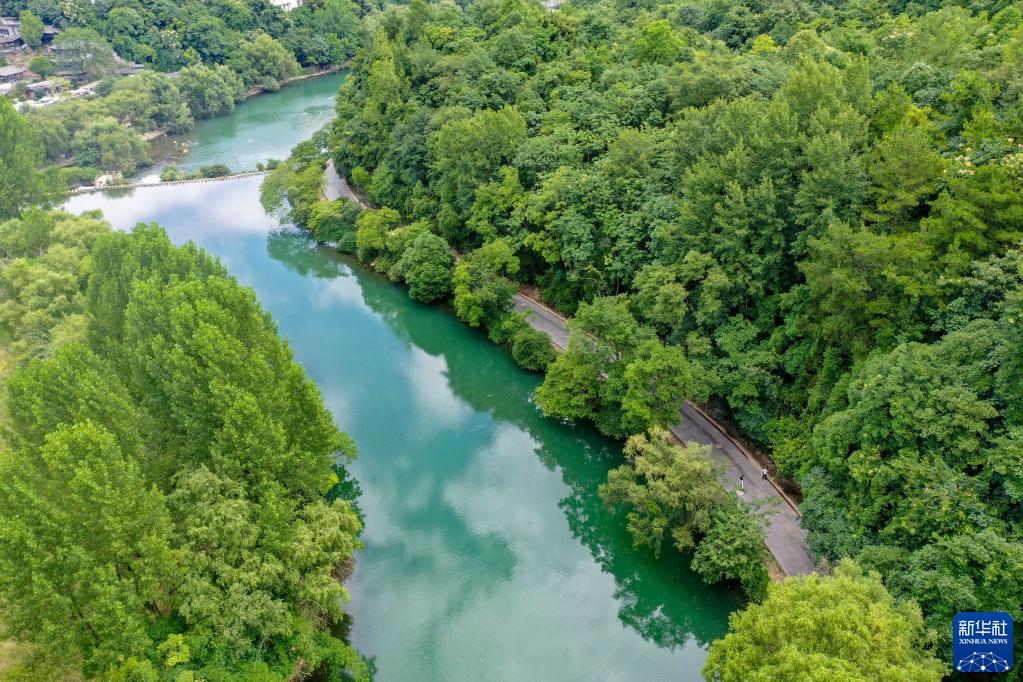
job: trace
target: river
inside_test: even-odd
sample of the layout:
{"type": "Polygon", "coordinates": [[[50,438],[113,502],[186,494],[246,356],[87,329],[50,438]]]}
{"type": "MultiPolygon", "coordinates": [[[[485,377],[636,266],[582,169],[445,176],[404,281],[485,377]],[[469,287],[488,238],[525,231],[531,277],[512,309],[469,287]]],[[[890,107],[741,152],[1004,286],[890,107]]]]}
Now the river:
{"type": "Polygon", "coordinates": [[[237,172],[255,170],[257,163],[265,163],[270,159],[285,160],[295,145],[309,138],[334,116],[334,95],[347,76],[347,70],[297,81],[284,87],[279,92],[257,95],[239,103],[231,114],[200,121],[187,133],[158,139],[151,145],[151,156],[159,161],[156,166],[142,172],[139,181],[156,180],[168,156],[175,156],[178,167],[183,171],[192,172],[205,165],[224,163],[237,172]],[[179,155],[182,147],[187,147],[187,154],[179,155]]]}
{"type": "MultiPolygon", "coordinates": [[[[339,425],[356,439],[360,456],[350,469],[360,481],[366,525],[354,575],[350,581],[353,644],[376,665],[380,681],[573,680],[696,680],[710,641],[726,632],[728,614],[740,604],[735,592],[705,585],[670,551],[657,560],[648,552],[633,550],[621,516],[608,513],[597,497],[597,487],[622,457],[620,446],[585,427],[570,427],[542,417],[530,399],[539,377],[516,368],[507,353],[456,320],[446,307],[417,305],[398,287],[264,215],[258,201],[259,177],[228,181],[76,196],[68,202],[68,211],[99,209],[118,229],[153,220],[165,226],[175,242],[194,241],[219,257],[241,282],[253,288],[292,346],[296,357],[320,388],[339,425]]],[[[330,109],[330,96],[294,86],[244,103],[233,116],[247,116],[243,107],[257,102],[280,115],[245,118],[245,124],[217,119],[200,123],[193,135],[220,156],[205,156],[202,162],[236,163],[281,145],[282,117],[330,109]]]]}

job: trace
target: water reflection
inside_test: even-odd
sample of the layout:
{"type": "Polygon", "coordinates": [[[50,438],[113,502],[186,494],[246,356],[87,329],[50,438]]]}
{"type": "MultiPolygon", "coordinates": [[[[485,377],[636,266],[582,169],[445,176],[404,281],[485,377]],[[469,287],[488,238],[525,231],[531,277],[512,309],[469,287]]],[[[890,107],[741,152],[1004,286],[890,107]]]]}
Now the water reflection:
{"type": "Polygon", "coordinates": [[[322,394],[339,425],[356,439],[361,455],[351,468],[364,492],[360,502],[366,518],[365,545],[350,583],[353,643],[366,655],[375,656],[383,680],[567,679],[641,680],[698,680],[707,642],[724,633],[736,595],[705,586],[678,561],[655,561],[646,553],[633,552],[621,518],[608,514],[595,494],[609,467],[620,460],[620,447],[585,428],[569,428],[540,416],[530,400],[539,377],[515,369],[508,356],[441,307],[414,304],[403,290],[292,231],[282,229],[258,207],[258,179],[138,191],[121,199],[94,195],[72,199],[71,210],[99,208],[122,230],[139,221],[159,221],[177,243],[192,239],[222,259],[239,281],[253,288],[322,394]]]}
{"type": "MultiPolygon", "coordinates": [[[[693,640],[702,648],[724,632],[724,614],[739,604],[737,596],[728,590],[709,588],[685,568],[686,558],[670,553],[657,562],[648,552],[634,552],[620,516],[608,514],[597,495],[597,488],[606,478],[607,469],[620,461],[620,446],[583,427],[569,428],[540,417],[530,399],[538,379],[513,367],[507,357],[477,333],[466,333],[446,310],[411,303],[403,289],[370,272],[327,249],[319,249],[298,233],[279,234],[270,238],[304,244],[287,248],[276,244],[267,250],[297,272],[307,272],[315,261],[332,264],[316,267],[345,270],[345,277],[358,283],[364,302],[414,353],[409,385],[424,388],[414,400],[436,410],[430,423],[437,428],[437,442],[417,445],[428,450],[442,447],[447,427],[458,421],[444,396],[463,404],[462,415],[487,414],[500,425],[486,447],[487,459],[464,457],[442,458],[430,472],[415,468],[395,477],[390,495],[416,490],[407,504],[408,516],[401,520],[436,543],[429,526],[417,524],[416,515],[425,508],[443,509],[448,516],[461,508],[464,521],[474,524],[477,545],[447,547],[440,555],[431,547],[432,558],[454,554],[483,561],[493,572],[495,560],[505,578],[515,563],[513,547],[545,546],[541,517],[517,506],[520,491],[502,486],[510,479],[530,486],[528,472],[520,471],[523,454],[531,453],[548,470],[558,472],[569,493],[558,502],[572,536],[583,543],[602,570],[613,577],[618,620],[661,648],[681,648],[693,640]],[[497,511],[514,510],[515,517],[502,519],[487,527],[486,519],[497,511]]],[[[399,543],[389,547],[394,561],[414,562],[424,560],[399,543]]],[[[470,578],[464,597],[453,600],[454,610],[473,598],[473,590],[486,590],[493,585],[473,585],[470,578]]],[[[547,566],[569,577],[579,566],[547,566]]],[[[467,449],[477,451],[481,444],[474,438],[467,449]]]]}

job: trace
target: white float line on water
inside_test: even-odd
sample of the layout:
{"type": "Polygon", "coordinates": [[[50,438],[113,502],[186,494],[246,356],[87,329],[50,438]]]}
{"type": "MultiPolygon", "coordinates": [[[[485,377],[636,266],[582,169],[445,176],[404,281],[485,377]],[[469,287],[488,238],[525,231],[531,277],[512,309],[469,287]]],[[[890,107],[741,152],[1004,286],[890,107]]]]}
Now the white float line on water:
{"type": "Polygon", "coordinates": [[[174,185],[224,181],[248,177],[262,176],[268,174],[268,170],[239,173],[223,176],[207,178],[195,178],[179,180],[112,185],[99,187],[91,186],[76,188],[69,191],[69,195],[120,190],[174,185]]]}

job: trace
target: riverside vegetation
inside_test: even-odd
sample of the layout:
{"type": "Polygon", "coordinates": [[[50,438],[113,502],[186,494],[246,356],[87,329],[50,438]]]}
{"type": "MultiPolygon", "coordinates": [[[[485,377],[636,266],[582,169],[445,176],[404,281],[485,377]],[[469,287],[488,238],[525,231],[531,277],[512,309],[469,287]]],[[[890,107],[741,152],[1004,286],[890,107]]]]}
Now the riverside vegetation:
{"type": "Polygon", "coordinates": [[[345,464],[356,452],[351,439],[337,430],[318,393],[249,289],[238,285],[220,263],[192,245],[175,247],[157,225],[140,225],[130,234],[113,232],[100,216],[31,209],[0,225],[0,247],[8,260],[0,273],[0,315],[8,353],[17,366],[5,383],[4,453],[0,457],[0,583],[4,634],[30,646],[29,656],[12,673],[20,679],[66,679],[79,673],[93,680],[281,680],[321,668],[333,679],[369,679],[367,664],[329,628],[342,622],[347,592],[340,581],[350,572],[361,526],[345,464]]]}
{"type": "MultiPolygon", "coordinates": [[[[767,588],[761,609],[811,604],[846,584],[855,609],[820,612],[828,627],[851,637],[890,617],[907,636],[889,641],[899,654],[814,638],[809,623],[769,631],[784,660],[749,654],[761,633],[746,614],[735,616],[732,634],[713,647],[705,672],[710,679],[788,679],[799,665],[831,671],[839,679],[878,679],[887,662],[900,660],[906,679],[936,679],[948,658],[951,618],[959,610],[1004,610],[1023,618],[1023,455],[1023,345],[1021,341],[1023,202],[1023,8],[1000,0],[968,2],[574,2],[553,12],[527,1],[480,1],[464,7],[415,1],[365,19],[367,46],[356,54],[332,130],[271,175],[269,205],[394,279],[410,281],[404,264],[429,262],[430,285],[417,287],[422,300],[451,297],[458,316],[503,342],[513,294],[521,283],[535,285],[549,304],[575,316],[571,346],[548,365],[536,402],[551,417],[592,421],[609,436],[644,438],[629,447],[656,447],[656,429],[674,422],[683,399],[707,402],[774,458],[779,473],[802,486],[804,525],[824,569],[842,562],[834,577],[793,579],[767,588]],[[345,202],[317,205],[322,146],[376,210],[366,213],[345,202]]],[[[711,529],[690,510],[709,512],[709,503],[683,504],[673,514],[658,496],[690,494],[637,455],[609,478],[607,500],[634,508],[630,526],[638,543],[674,542],[699,548],[711,529]]],[[[654,459],[683,471],[691,465],[681,451],[654,459]]]]}
{"type": "MultiPolygon", "coordinates": [[[[693,566],[707,578],[739,580],[754,600],[710,651],[707,679],[792,679],[811,669],[835,679],[937,679],[948,659],[951,617],[959,610],[1006,610],[1023,619],[1023,256],[1023,8],[1009,1],[681,0],[662,3],[579,0],[552,12],[525,0],[482,0],[469,4],[413,2],[363,15],[351,75],[339,93],[336,124],[274,169],[262,192],[265,205],[400,282],[420,301],[451,299],[457,316],[508,344],[522,365],[547,371],[536,402],[550,417],[591,421],[609,435],[628,439],[629,458],[607,481],[604,500],[630,509],[629,528],[638,544],[692,548],[693,566]],[[825,574],[763,586],[756,517],[720,492],[699,452],[667,445],[660,434],[686,398],[711,404],[802,487],[804,525],[825,574]],[[535,285],[548,303],[574,316],[569,349],[557,356],[509,308],[520,283],[535,285]],[[377,211],[342,202],[318,203],[325,149],[377,211]]],[[[36,172],[45,154],[38,132],[0,99],[0,208],[11,289],[3,305],[13,355],[30,361],[11,378],[10,419],[3,499],[4,625],[38,650],[37,667],[80,664],[91,674],[170,671],[227,677],[246,667],[280,676],[329,658],[362,674],[355,653],[317,627],[341,614],[309,607],[285,566],[306,556],[310,575],[327,575],[352,552],[359,522],[345,502],[324,502],[331,452],[345,449],[337,432],[301,425],[274,393],[301,382],[261,388],[254,377],[289,377],[290,359],[254,302],[224,282],[222,269],[194,251],[157,247],[158,233],[97,237],[92,248],[56,228],[74,219],[27,209],[60,196],[54,172],[36,172]],[[272,530],[207,543],[193,511],[195,495],[227,498],[224,513],[252,514],[272,530]],[[232,578],[264,588],[244,623],[217,623],[216,598],[232,578]],[[329,509],[344,536],[295,552],[297,519],[329,509]],[[286,477],[267,443],[289,443],[301,433],[319,444],[294,453],[313,462],[286,477]],[[259,415],[260,437],[239,447],[240,430],[211,433],[211,414],[223,422],[259,415]],[[268,369],[237,366],[223,338],[256,342],[268,369]],[[49,559],[51,547],[81,547],[63,562],[85,575],[101,565],[104,579],[76,582],[49,559]],[[53,485],[93,475],[136,493],[102,496],[114,484],[53,485]],[[40,586],[19,569],[26,556],[54,581],[40,586]],[[64,527],[39,511],[56,499],[71,522],[64,527]],[[173,336],[208,314],[190,343],[173,336]],[[100,244],[138,258],[100,258],[100,244]],[[110,541],[82,545],[77,527],[110,541]],[[268,453],[252,467],[238,453],[268,453]],[[76,593],[86,583],[107,591],[76,593]]],[[[245,55],[241,42],[276,40],[253,19],[227,37],[232,55],[245,55]]],[[[186,31],[205,10],[185,2],[170,31],[186,31]]],[[[105,6],[64,17],[94,31],[105,6]]],[[[211,70],[232,60],[212,52],[198,60],[211,70]]],[[[154,44],[146,14],[139,44],[154,44]]]]}
{"type": "Polygon", "coordinates": [[[362,39],[359,17],[370,9],[345,0],[312,1],[289,13],[262,0],[239,3],[182,2],[149,4],[120,0],[98,4],[6,0],[0,3],[2,17],[23,13],[32,18],[40,17],[64,29],[54,42],[62,48],[52,68],[80,70],[85,81],[98,82],[96,98],[69,100],[26,112],[29,123],[43,141],[48,163],[71,163],[62,172],[70,185],[87,184],[102,172],[131,173],[150,162],[143,134],[158,130],[179,133],[192,129],[195,120],[227,113],[253,88],[276,90],[285,81],[300,74],[303,67],[326,67],[340,64],[352,55],[362,39]],[[137,75],[118,78],[115,56],[149,67],[137,75]]]}

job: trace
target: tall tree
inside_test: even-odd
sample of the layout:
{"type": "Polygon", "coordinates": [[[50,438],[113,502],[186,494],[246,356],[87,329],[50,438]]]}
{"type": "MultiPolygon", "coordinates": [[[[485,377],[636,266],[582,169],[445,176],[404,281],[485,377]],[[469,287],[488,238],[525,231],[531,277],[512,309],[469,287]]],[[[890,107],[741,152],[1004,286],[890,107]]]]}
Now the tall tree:
{"type": "Polygon", "coordinates": [[[41,19],[30,10],[22,10],[19,16],[20,24],[20,31],[25,44],[33,48],[41,47],[43,34],[44,25],[41,19]]]}
{"type": "Polygon", "coordinates": [[[43,160],[43,147],[31,125],[16,112],[10,100],[0,97],[0,185],[5,189],[0,194],[0,220],[14,217],[26,207],[38,204],[48,204],[57,200],[64,189],[55,171],[43,173],[38,170],[43,160]]]}
{"type": "Polygon", "coordinates": [[[74,426],[61,426],[46,437],[37,457],[25,452],[5,453],[0,459],[0,528],[0,589],[4,596],[6,629],[15,637],[36,644],[42,658],[70,665],[80,656],[87,675],[102,673],[124,656],[144,656],[152,644],[149,631],[150,611],[161,612],[168,608],[168,591],[176,581],[176,558],[170,546],[170,521],[163,496],[144,481],[136,461],[122,452],[113,433],[86,420],[74,426]]]}

